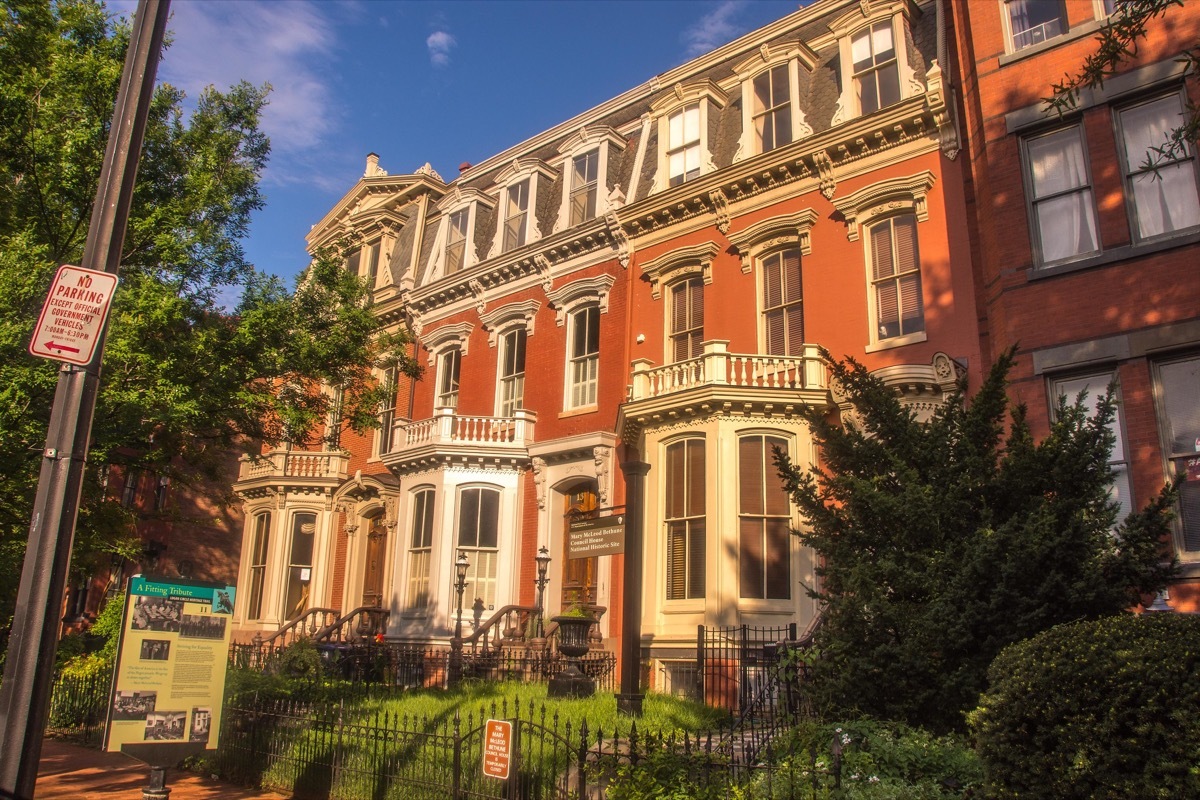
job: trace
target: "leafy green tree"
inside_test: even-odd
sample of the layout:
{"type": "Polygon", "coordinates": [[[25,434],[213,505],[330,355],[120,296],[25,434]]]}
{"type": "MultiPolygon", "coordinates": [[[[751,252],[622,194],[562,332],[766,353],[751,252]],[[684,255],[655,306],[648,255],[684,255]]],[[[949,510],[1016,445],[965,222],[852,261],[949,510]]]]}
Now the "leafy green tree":
{"type": "Polygon", "coordinates": [[[1144,508],[1117,523],[1118,505],[1110,498],[1113,398],[1107,393],[1090,419],[1080,399],[1060,401],[1047,437],[1035,442],[1023,407],[1010,404],[1005,392],[1012,352],[999,359],[970,403],[960,389],[927,423],[920,423],[891,390],[853,359],[831,363],[832,377],[854,409],[842,425],[813,407],[804,411],[821,451],[821,464],[804,471],[779,452],[775,462],[806,523],[796,535],[820,557],[819,585],[809,591],[825,605],[814,684],[818,698],[828,709],[903,721],[941,731],[963,728],[963,712],[973,707],[985,686],[987,666],[1003,647],[1059,623],[1118,614],[1165,585],[1175,568],[1163,553],[1175,492],[1169,486],[1144,508]]]}
{"type": "MultiPolygon", "coordinates": [[[[292,292],[248,263],[242,245],[253,212],[264,205],[259,182],[270,148],[258,125],[270,89],[242,83],[225,92],[205,89],[190,115],[183,110],[184,94],[167,84],[158,87],[149,120],[102,367],[101,385],[88,460],[91,465],[77,528],[76,561],[97,550],[134,554],[129,513],[104,496],[104,469],[113,463],[150,470],[186,483],[213,476],[222,455],[253,442],[315,444],[333,402],[329,386],[341,387],[341,426],[362,430],[377,424],[375,414],[388,389],[373,377],[373,369],[396,364],[411,375],[415,370],[406,335],[379,332],[365,283],[343,269],[340,252],[319,252],[292,292]]],[[[11,613],[59,365],[26,354],[32,328],[56,267],[79,261],[84,245],[129,34],[127,26],[114,24],[97,0],[0,0],[0,487],[0,625],[11,613]]]]}

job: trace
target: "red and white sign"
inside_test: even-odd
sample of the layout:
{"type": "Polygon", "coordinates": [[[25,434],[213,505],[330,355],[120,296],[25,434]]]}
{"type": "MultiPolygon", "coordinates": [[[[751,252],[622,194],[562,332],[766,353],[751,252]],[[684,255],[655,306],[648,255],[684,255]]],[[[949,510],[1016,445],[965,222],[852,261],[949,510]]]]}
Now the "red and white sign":
{"type": "Polygon", "coordinates": [[[33,355],[85,366],[92,360],[99,337],[107,318],[118,279],[114,274],[63,264],[56,274],[35,328],[28,350],[33,355]]]}
{"type": "Polygon", "coordinates": [[[488,719],[485,725],[483,747],[483,775],[501,779],[507,779],[510,773],[512,757],[512,725],[510,721],[488,719]]]}

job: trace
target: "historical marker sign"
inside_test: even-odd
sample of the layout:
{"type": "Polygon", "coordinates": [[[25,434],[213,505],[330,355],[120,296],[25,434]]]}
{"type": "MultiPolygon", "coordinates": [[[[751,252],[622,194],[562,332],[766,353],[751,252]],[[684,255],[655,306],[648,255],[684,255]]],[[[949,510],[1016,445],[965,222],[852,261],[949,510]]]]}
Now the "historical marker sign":
{"type": "Polygon", "coordinates": [[[625,535],[624,514],[596,518],[576,520],[569,523],[567,551],[567,559],[576,559],[624,553],[625,535]]]}
{"type": "Polygon", "coordinates": [[[33,355],[62,361],[78,365],[87,365],[92,360],[100,334],[107,318],[118,279],[114,274],[64,264],[57,272],[34,330],[34,334],[29,346],[29,352],[33,355]]]}
{"type": "Polygon", "coordinates": [[[501,779],[507,779],[510,774],[512,758],[512,721],[488,719],[485,725],[483,747],[483,775],[501,779]]]}

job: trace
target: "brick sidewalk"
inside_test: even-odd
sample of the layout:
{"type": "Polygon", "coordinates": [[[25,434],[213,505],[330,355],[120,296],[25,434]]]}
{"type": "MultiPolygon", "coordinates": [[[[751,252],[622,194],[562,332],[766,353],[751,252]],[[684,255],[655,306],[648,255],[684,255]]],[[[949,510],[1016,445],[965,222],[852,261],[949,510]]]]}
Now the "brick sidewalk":
{"type": "MultiPolygon", "coordinates": [[[[147,784],[148,766],[122,753],[108,753],[48,738],[43,744],[34,800],[141,800],[143,787],[147,784]]],[[[246,789],[191,773],[167,770],[167,787],[171,789],[171,800],[282,800],[287,796],[269,792],[246,789]]]]}

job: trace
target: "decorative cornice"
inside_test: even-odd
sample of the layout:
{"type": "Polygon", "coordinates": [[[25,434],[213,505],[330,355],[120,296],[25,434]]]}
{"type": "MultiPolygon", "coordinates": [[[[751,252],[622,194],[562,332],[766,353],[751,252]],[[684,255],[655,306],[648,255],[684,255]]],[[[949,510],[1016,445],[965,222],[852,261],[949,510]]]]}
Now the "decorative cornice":
{"type": "Polygon", "coordinates": [[[660,299],[662,284],[682,275],[699,271],[705,284],[711,284],[712,280],[711,270],[712,262],[720,249],[716,242],[710,241],[690,246],[677,248],[641,265],[642,273],[650,279],[652,299],[660,299]]]}
{"type": "Polygon", "coordinates": [[[850,241],[858,241],[860,224],[868,224],[875,216],[905,211],[913,213],[920,222],[928,219],[927,194],[935,181],[933,173],[927,170],[910,176],[888,179],[871,184],[843,198],[833,201],[834,206],[845,218],[847,225],[847,236],[850,241]]]}
{"type": "Polygon", "coordinates": [[[731,221],[728,199],[722,190],[718,188],[709,193],[709,199],[712,204],[714,212],[717,218],[716,226],[719,232],[723,234],[727,234],[731,221]]]}
{"type": "Polygon", "coordinates": [[[608,232],[617,251],[617,258],[623,269],[627,269],[633,250],[632,246],[621,225],[614,210],[610,209],[604,216],[608,232]]]}
{"type": "Polygon", "coordinates": [[[537,300],[531,299],[525,301],[505,304],[491,311],[480,314],[481,323],[488,334],[489,347],[496,347],[498,329],[510,322],[519,319],[523,320],[527,335],[532,336],[534,332],[534,319],[541,305],[537,300]]]}
{"type": "Polygon", "coordinates": [[[741,258],[743,273],[750,273],[752,259],[764,250],[788,243],[796,243],[803,255],[811,255],[811,229],[819,217],[815,210],[808,208],[795,213],[771,217],[760,221],[742,230],[728,234],[730,241],[737,249],[741,258]]]}
{"type": "Polygon", "coordinates": [[[959,153],[960,145],[955,114],[948,96],[951,89],[943,80],[943,71],[935,59],[927,73],[926,100],[935,125],[938,131],[941,151],[949,160],[954,160],[959,153]]]}

